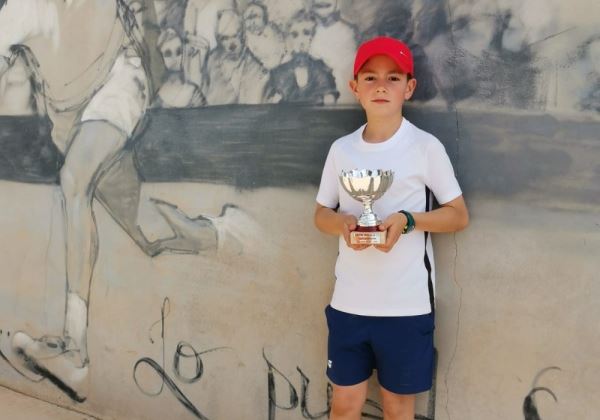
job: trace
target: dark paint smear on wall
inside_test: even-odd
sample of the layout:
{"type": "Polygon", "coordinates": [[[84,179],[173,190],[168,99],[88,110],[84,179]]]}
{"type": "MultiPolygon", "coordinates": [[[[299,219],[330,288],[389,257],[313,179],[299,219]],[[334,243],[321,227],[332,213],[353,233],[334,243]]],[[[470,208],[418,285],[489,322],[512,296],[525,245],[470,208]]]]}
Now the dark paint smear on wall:
{"type": "MultiPolygon", "coordinates": [[[[552,117],[543,115],[527,119],[513,116],[489,114],[462,114],[460,121],[460,173],[465,173],[462,186],[467,190],[502,196],[507,196],[515,193],[540,191],[545,194],[551,194],[553,189],[558,188],[553,180],[557,180],[570,171],[579,143],[574,139],[572,147],[564,141],[572,138],[577,133],[565,126],[568,138],[560,138],[558,128],[560,123],[552,117]]],[[[581,200],[585,202],[590,198],[581,196],[581,200]]]]}
{"type": "MultiPolygon", "coordinates": [[[[318,185],[324,160],[332,141],[358,128],[364,121],[364,115],[359,108],[335,108],[289,105],[230,105],[206,108],[173,110],[161,109],[149,111],[144,129],[128,147],[134,148],[141,175],[146,182],[204,182],[229,185],[242,189],[269,187],[291,188],[318,185]]],[[[507,197],[520,193],[533,193],[552,204],[567,200],[572,203],[595,204],[600,203],[597,163],[590,163],[589,154],[597,150],[600,122],[560,120],[545,114],[520,116],[506,114],[462,111],[458,114],[427,106],[411,106],[406,109],[407,118],[436,136],[444,143],[466,194],[507,197]],[[560,181],[568,176],[568,185],[560,181]]],[[[0,179],[36,183],[55,183],[63,159],[50,140],[50,125],[46,121],[31,117],[1,117],[0,122],[0,179]]]]}
{"type": "Polygon", "coordinates": [[[51,124],[48,120],[37,117],[23,116],[14,117],[0,116],[0,179],[38,183],[56,183],[58,179],[58,171],[63,163],[63,157],[50,139],[51,124]]]}

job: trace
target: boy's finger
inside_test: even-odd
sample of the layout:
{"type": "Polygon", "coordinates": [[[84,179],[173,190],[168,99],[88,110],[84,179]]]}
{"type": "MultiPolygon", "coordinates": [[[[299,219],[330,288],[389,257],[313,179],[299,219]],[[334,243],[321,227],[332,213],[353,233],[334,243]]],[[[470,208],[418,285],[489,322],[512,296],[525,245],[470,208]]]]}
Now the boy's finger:
{"type": "Polygon", "coordinates": [[[401,235],[399,231],[390,231],[392,230],[388,231],[388,235],[386,243],[386,245],[390,247],[390,248],[394,246],[395,244],[399,239],[401,235]]]}
{"type": "Polygon", "coordinates": [[[369,247],[369,245],[359,244],[354,244],[350,247],[355,250],[358,251],[363,250],[369,247]]]}
{"type": "Polygon", "coordinates": [[[350,241],[350,236],[348,232],[344,232],[343,235],[345,241],[347,245],[347,246],[352,247],[352,245],[350,241]]]}
{"type": "Polygon", "coordinates": [[[392,224],[388,221],[390,220],[385,220],[387,221],[382,222],[378,227],[380,231],[384,231],[388,229],[391,225],[392,224]]]}
{"type": "Polygon", "coordinates": [[[389,229],[385,243],[380,245],[375,245],[376,248],[385,252],[388,252],[394,247],[400,236],[399,230],[389,229]]]}
{"type": "Polygon", "coordinates": [[[377,249],[383,252],[389,252],[391,249],[391,247],[389,247],[386,245],[375,245],[376,249],[377,249]]]}

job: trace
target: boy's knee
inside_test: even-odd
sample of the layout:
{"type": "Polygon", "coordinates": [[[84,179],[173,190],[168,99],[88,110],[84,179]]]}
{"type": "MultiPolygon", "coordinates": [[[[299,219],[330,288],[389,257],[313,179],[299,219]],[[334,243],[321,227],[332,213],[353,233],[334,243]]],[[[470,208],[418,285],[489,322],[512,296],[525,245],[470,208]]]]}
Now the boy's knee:
{"type": "Polygon", "coordinates": [[[391,406],[383,407],[384,419],[403,420],[413,420],[413,410],[409,409],[409,407],[397,405],[391,406]]]}
{"type": "Polygon", "coordinates": [[[362,405],[358,405],[351,403],[346,404],[344,403],[333,403],[332,405],[330,417],[331,419],[346,418],[360,418],[361,411],[362,409],[362,405]]]}
{"type": "Polygon", "coordinates": [[[383,407],[384,418],[397,420],[412,419],[414,418],[414,411],[415,399],[414,395],[396,395],[392,397],[388,395],[383,397],[383,407]]]}
{"type": "Polygon", "coordinates": [[[353,417],[358,417],[360,414],[364,405],[365,399],[354,393],[342,393],[338,395],[334,395],[332,402],[331,415],[333,419],[340,417],[340,418],[353,417]]]}

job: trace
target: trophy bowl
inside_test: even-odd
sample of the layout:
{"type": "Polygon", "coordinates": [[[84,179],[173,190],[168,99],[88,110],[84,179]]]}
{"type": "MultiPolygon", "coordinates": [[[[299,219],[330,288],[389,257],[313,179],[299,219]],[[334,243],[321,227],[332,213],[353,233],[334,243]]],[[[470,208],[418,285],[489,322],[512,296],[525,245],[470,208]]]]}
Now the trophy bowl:
{"type": "Polygon", "coordinates": [[[374,201],[382,197],[391,185],[393,181],[394,172],[390,170],[372,169],[353,169],[348,171],[343,170],[339,177],[341,184],[344,189],[350,196],[363,204],[363,211],[359,217],[356,230],[351,233],[351,244],[381,244],[385,243],[386,237],[386,231],[379,231],[378,227],[382,222],[372,210],[372,205],[374,201]]]}

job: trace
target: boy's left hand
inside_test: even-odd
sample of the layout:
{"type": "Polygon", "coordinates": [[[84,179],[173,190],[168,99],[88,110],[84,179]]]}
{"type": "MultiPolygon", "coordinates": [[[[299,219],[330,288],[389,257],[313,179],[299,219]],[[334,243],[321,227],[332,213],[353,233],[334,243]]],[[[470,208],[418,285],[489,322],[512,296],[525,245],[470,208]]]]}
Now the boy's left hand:
{"type": "Polygon", "coordinates": [[[383,252],[389,252],[394,246],[400,237],[408,221],[405,215],[401,213],[394,213],[387,218],[379,227],[380,232],[387,230],[386,244],[380,245],[374,245],[375,248],[383,252]]]}

